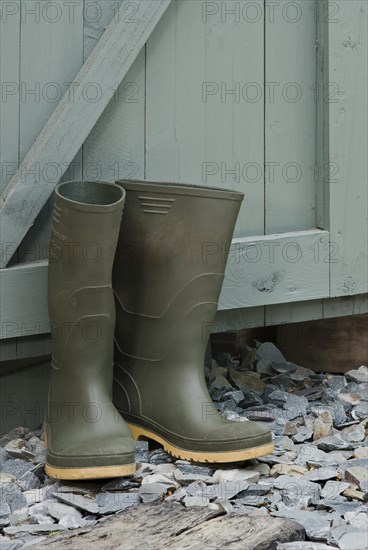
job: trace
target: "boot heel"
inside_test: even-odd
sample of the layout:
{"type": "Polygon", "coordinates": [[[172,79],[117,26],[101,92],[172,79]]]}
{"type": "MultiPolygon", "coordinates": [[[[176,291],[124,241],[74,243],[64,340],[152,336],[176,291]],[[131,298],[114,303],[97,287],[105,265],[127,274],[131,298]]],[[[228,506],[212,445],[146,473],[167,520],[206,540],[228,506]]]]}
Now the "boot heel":
{"type": "Polygon", "coordinates": [[[249,448],[245,450],[219,452],[207,451],[189,451],[175,446],[166,440],[154,433],[144,428],[128,423],[130,429],[134,439],[153,440],[161,444],[167,453],[177,458],[196,462],[211,463],[222,463],[241,462],[274,453],[274,445],[272,442],[265,445],[249,448]]]}

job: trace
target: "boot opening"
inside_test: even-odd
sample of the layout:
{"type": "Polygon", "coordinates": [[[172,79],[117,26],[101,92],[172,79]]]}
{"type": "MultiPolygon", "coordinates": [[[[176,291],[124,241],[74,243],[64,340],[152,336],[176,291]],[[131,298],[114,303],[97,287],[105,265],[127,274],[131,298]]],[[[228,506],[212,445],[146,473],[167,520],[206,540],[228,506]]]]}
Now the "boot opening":
{"type": "Polygon", "coordinates": [[[68,200],[88,205],[101,205],[105,206],[114,204],[120,201],[124,194],[121,187],[114,184],[94,181],[80,181],[78,182],[67,182],[58,186],[57,193],[62,197],[68,200]]]}

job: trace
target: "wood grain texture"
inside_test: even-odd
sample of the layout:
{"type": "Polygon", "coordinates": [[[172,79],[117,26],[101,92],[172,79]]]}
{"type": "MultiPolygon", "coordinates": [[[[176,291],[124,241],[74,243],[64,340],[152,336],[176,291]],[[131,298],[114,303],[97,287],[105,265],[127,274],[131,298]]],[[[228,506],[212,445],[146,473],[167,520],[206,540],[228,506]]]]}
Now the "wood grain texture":
{"type": "Polygon", "coordinates": [[[278,335],[277,342],[281,350],[289,360],[318,372],[325,372],[344,373],[351,369],[355,369],[362,365],[366,365],[368,361],[368,314],[362,315],[346,316],[279,326],[277,330],[278,335]]]}
{"type": "Polygon", "coordinates": [[[39,263],[18,265],[18,266],[0,270],[0,292],[1,312],[0,339],[13,338],[21,336],[44,334],[50,332],[47,299],[47,286],[48,262],[41,262],[39,263]]]}
{"type": "MultiPolygon", "coordinates": [[[[145,165],[145,50],[144,47],[120,85],[116,85],[116,92],[83,145],[83,172],[85,179],[112,181],[127,179],[144,179],[145,165]]],[[[95,0],[88,0],[92,10],[98,6],[101,16],[96,24],[86,19],[84,27],[84,54],[86,59],[110,22],[116,15],[116,10],[123,0],[101,0],[96,4],[95,0]]],[[[135,10],[135,4],[132,2],[125,16],[129,19],[136,17],[135,10]]]]}
{"type": "Polygon", "coordinates": [[[0,19],[0,79],[1,85],[0,108],[0,192],[1,194],[18,167],[19,157],[19,78],[20,38],[20,0],[16,0],[8,7],[7,14],[0,19]]]}
{"type": "MultiPolygon", "coordinates": [[[[247,195],[240,213],[235,234],[242,237],[263,232],[264,217],[263,154],[264,137],[263,132],[263,102],[261,97],[252,102],[246,98],[256,91],[248,85],[253,82],[262,91],[264,58],[263,39],[263,19],[253,23],[223,12],[219,2],[215,6],[221,9],[212,14],[206,14],[204,3],[193,0],[173,2],[147,44],[147,62],[146,169],[146,179],[191,183],[242,190],[247,195]]],[[[256,0],[255,4],[259,5],[261,15],[263,2],[256,0]]]]}
{"type": "Polygon", "coordinates": [[[368,270],[367,247],[368,221],[367,210],[368,204],[367,123],[367,70],[368,64],[367,51],[368,6],[366,0],[356,0],[348,2],[340,0],[336,4],[339,9],[335,16],[336,22],[330,24],[328,37],[330,94],[328,106],[329,110],[329,162],[339,170],[336,174],[329,177],[329,201],[331,242],[338,252],[338,261],[331,263],[331,284],[330,293],[331,297],[366,293],[368,286],[368,270]]]}
{"type": "Polygon", "coordinates": [[[316,5],[318,8],[317,17],[316,54],[316,110],[317,116],[316,127],[317,131],[316,140],[316,162],[314,174],[316,185],[316,226],[321,229],[328,229],[329,225],[329,199],[330,193],[329,174],[330,170],[329,163],[329,110],[328,103],[325,99],[329,92],[329,49],[328,45],[329,29],[329,0],[320,0],[316,5]]]}
{"type": "MultiPolygon", "coordinates": [[[[120,8],[117,20],[113,19],[108,28],[77,76],[75,80],[79,84],[71,102],[66,94],[51,116],[24,160],[26,169],[18,172],[9,183],[1,198],[1,231],[3,242],[18,246],[24,235],[47,200],[58,181],[49,181],[41,170],[39,174],[30,171],[54,161],[60,168],[60,178],[102,113],[114,93],[114,85],[121,82],[164,12],[170,4],[170,0],[141,0],[136,3],[139,8],[139,17],[133,22],[127,23],[125,17],[124,2],[120,8]],[[101,97],[96,103],[86,99],[86,86],[97,82],[101,97]]],[[[3,268],[11,258],[3,252],[0,264],[3,268]]]]}
{"type": "MultiPolygon", "coordinates": [[[[83,0],[77,0],[72,13],[64,5],[56,12],[54,2],[48,0],[41,5],[37,0],[22,0],[22,10],[20,72],[21,85],[20,112],[20,163],[22,161],[65,93],[83,64],[83,0]],[[31,15],[40,9],[40,16],[31,15]]],[[[47,259],[53,203],[52,196],[44,206],[22,241],[12,263],[23,263],[47,259]]],[[[49,162],[43,168],[47,178],[54,179],[57,171],[49,162]]]]}
{"type": "MultiPolygon", "coordinates": [[[[47,303],[47,261],[33,264],[19,265],[14,267],[0,270],[1,327],[0,334],[0,339],[22,337],[28,335],[48,334],[49,330],[49,325],[47,303]]],[[[336,298],[329,298],[322,300],[309,300],[286,304],[281,304],[231,309],[225,309],[218,311],[212,327],[208,327],[208,332],[224,332],[284,323],[365,313],[368,312],[368,294],[336,298]]]]}
{"type": "Polygon", "coordinates": [[[263,327],[265,322],[265,312],[266,308],[262,306],[257,307],[243,308],[224,310],[219,310],[216,315],[214,323],[211,329],[211,333],[219,333],[232,332],[250,328],[263,327]]]}
{"type": "Polygon", "coordinates": [[[272,9],[274,2],[266,0],[266,38],[265,57],[266,61],[265,74],[266,87],[265,108],[265,160],[266,164],[265,233],[270,234],[277,232],[305,230],[316,227],[315,195],[316,191],[313,167],[316,161],[316,106],[314,89],[316,78],[316,20],[312,2],[279,3],[272,9]]]}
{"type": "Polygon", "coordinates": [[[51,335],[45,332],[45,334],[0,340],[0,362],[44,357],[51,355],[51,335]]]}
{"type": "Polygon", "coordinates": [[[224,283],[220,299],[219,309],[229,309],[317,299],[327,297],[329,292],[328,232],[316,230],[286,233],[233,240],[229,256],[224,283]]]}
{"type": "Polygon", "coordinates": [[[39,544],[40,549],[51,547],[56,550],[68,548],[72,550],[89,550],[97,546],[102,550],[110,550],[114,548],[129,548],[129,550],[138,550],[143,546],[149,550],[160,548],[169,548],[173,550],[199,550],[204,549],[221,550],[225,547],[234,550],[276,550],[278,542],[305,540],[305,532],[303,527],[294,521],[261,516],[235,516],[222,515],[204,508],[186,508],[165,503],[156,505],[142,505],[125,511],[103,524],[88,532],[76,530],[71,534],[65,534],[39,544]]]}
{"type": "Polygon", "coordinates": [[[323,300],[323,318],[327,319],[329,318],[353,315],[360,315],[368,312],[368,294],[363,294],[361,295],[357,295],[345,296],[323,300]]]}
{"type": "Polygon", "coordinates": [[[280,325],[286,323],[295,323],[308,320],[319,319],[323,318],[323,299],[318,300],[310,300],[303,302],[298,302],[298,301],[289,303],[270,305],[265,308],[265,326],[269,326],[280,325]]]}

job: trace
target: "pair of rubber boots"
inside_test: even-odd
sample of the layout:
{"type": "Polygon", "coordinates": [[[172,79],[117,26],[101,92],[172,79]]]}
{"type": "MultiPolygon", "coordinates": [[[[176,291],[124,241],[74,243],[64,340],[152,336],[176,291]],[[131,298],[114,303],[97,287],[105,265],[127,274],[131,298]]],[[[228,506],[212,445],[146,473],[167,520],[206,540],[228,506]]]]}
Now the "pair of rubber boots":
{"type": "Polygon", "coordinates": [[[143,438],[157,441],[174,457],[201,462],[225,462],[242,461],[270,453],[273,449],[271,433],[263,424],[249,421],[236,422],[225,419],[214,406],[207,390],[204,374],[204,360],[209,330],[216,313],[229,248],[243,195],[237,192],[193,186],[127,181],[115,184],[82,181],[59,184],[56,190],[49,263],[49,311],[53,337],[52,371],[45,434],[47,449],[46,474],[59,479],[92,479],[131,475],[135,470],[135,439],[143,438]]]}

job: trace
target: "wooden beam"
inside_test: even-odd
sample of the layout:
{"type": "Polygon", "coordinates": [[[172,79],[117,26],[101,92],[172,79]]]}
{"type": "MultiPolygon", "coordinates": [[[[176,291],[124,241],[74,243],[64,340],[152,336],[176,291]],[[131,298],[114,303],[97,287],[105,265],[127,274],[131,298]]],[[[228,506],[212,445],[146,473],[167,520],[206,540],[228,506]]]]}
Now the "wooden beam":
{"type": "Polygon", "coordinates": [[[329,236],[328,231],[314,230],[307,230],[248,238],[234,239],[231,248],[223,287],[219,304],[219,310],[224,310],[275,304],[324,298],[329,296],[329,261],[330,257],[329,236]]]}
{"type": "MultiPolygon", "coordinates": [[[[40,336],[50,331],[47,303],[47,274],[48,266],[47,261],[37,263],[20,265],[0,270],[0,294],[1,312],[0,339],[13,339],[13,358],[19,358],[19,348],[17,338],[22,338],[24,342],[28,344],[30,335],[40,336]]],[[[279,324],[289,322],[366,313],[368,309],[368,295],[351,296],[340,298],[329,298],[321,300],[323,304],[316,312],[313,305],[319,301],[317,297],[313,302],[308,299],[293,297],[298,301],[283,304],[277,303],[271,304],[273,299],[280,300],[280,294],[276,291],[274,297],[271,292],[267,294],[269,303],[266,307],[261,306],[219,310],[213,327],[204,327],[204,331],[215,332],[225,332],[229,330],[240,330],[245,328],[279,324]]],[[[286,263],[288,269],[287,278],[291,286],[299,277],[298,286],[294,296],[305,296],[308,292],[310,296],[319,292],[318,285],[321,279],[320,266],[313,272],[305,269],[305,265],[302,261],[298,264],[286,263]]],[[[239,291],[246,295],[249,290],[253,291],[247,283],[242,289],[239,285],[239,291]]],[[[222,301],[226,298],[226,294],[229,283],[225,278],[222,301]]],[[[259,270],[266,270],[266,263],[259,262],[259,270]]],[[[302,247],[302,251],[307,251],[302,238],[299,242],[302,247]]],[[[267,246],[261,244],[261,247],[267,250],[267,246]]],[[[290,247],[290,253],[296,248],[290,247]]],[[[22,352],[22,356],[27,356],[26,352],[22,352]]],[[[290,298],[290,289],[287,294],[290,298]]],[[[273,238],[269,235],[266,239],[273,238]]],[[[2,349],[0,345],[0,357],[2,349]]]]}
{"type": "Polygon", "coordinates": [[[50,332],[50,328],[48,312],[47,293],[48,261],[43,261],[38,263],[22,264],[6,269],[0,270],[0,292],[1,312],[0,339],[4,339],[43,334],[50,332]]]}
{"type": "Polygon", "coordinates": [[[0,226],[1,242],[0,268],[5,267],[38,214],[92,129],[155,27],[170,4],[171,0],[135,0],[136,12],[134,17],[128,16],[132,12],[128,8],[131,3],[124,1],[118,11],[67,92],[53,113],[16,173],[5,189],[1,197],[0,214],[1,219],[0,226]]]}
{"type": "MultiPolygon", "coordinates": [[[[257,318],[251,321],[259,326],[260,316],[263,320],[263,308],[259,306],[317,299],[327,297],[329,293],[328,232],[315,230],[280,234],[233,240],[219,306],[219,310],[228,310],[242,308],[258,308],[257,318]]],[[[47,304],[47,277],[48,261],[21,265],[0,270],[1,330],[0,338],[12,338],[34,334],[41,334],[49,331],[47,304]]],[[[210,247],[208,254],[217,253],[210,247]]]]}
{"type": "Polygon", "coordinates": [[[367,159],[368,137],[367,127],[368,103],[367,85],[368,73],[368,6],[366,0],[359,0],[352,2],[337,0],[334,4],[336,23],[329,23],[328,36],[328,78],[329,82],[328,97],[324,99],[329,118],[328,131],[329,157],[330,169],[326,176],[330,190],[329,195],[330,230],[331,240],[339,250],[339,262],[330,262],[330,297],[360,294],[368,292],[368,257],[367,252],[368,216],[368,168],[367,159]]]}

